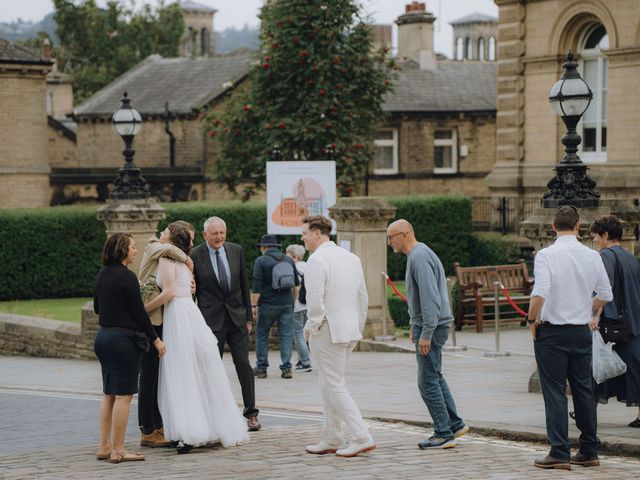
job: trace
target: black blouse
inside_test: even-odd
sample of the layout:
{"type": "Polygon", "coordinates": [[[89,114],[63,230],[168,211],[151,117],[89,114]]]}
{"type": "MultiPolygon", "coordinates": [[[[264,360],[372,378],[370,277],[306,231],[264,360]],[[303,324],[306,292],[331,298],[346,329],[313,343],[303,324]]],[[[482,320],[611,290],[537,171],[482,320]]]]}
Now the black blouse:
{"type": "Polygon", "coordinates": [[[104,267],[98,272],[94,294],[94,310],[99,316],[99,325],[107,327],[121,327],[144,331],[153,342],[157,335],[144,308],[140,292],[140,287],[136,275],[122,264],[112,264],[104,267]]]}

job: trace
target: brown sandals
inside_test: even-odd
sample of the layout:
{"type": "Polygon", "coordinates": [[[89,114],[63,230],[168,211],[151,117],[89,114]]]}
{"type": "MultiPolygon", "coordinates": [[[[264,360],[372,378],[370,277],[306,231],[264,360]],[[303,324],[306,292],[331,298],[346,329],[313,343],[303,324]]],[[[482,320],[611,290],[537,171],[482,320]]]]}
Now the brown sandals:
{"type": "Polygon", "coordinates": [[[124,462],[141,461],[145,460],[144,454],[135,453],[124,450],[120,452],[111,452],[111,455],[108,461],[109,463],[113,463],[115,464],[124,462]]]}

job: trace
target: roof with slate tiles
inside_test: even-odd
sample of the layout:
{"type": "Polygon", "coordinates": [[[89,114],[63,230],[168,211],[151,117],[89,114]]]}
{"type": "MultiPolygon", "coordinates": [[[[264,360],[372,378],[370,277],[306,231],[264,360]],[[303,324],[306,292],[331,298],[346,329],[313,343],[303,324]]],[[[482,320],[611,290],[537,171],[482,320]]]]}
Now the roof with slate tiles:
{"type": "Polygon", "coordinates": [[[73,111],[76,118],[111,116],[121,105],[120,101],[125,90],[132,100],[131,105],[143,115],[159,115],[165,112],[165,102],[169,102],[169,110],[175,115],[190,115],[222,95],[228,90],[244,79],[250,69],[254,52],[243,50],[229,54],[210,57],[186,58],[164,58],[159,55],[152,55],[86,100],[73,111]]]}
{"type": "Polygon", "coordinates": [[[20,63],[29,64],[52,65],[51,61],[42,59],[40,56],[10,41],[0,38],[0,63],[20,63]]]}
{"type": "Polygon", "coordinates": [[[189,0],[184,0],[180,2],[180,9],[187,11],[194,11],[217,12],[217,10],[208,6],[189,0]]]}
{"type": "Polygon", "coordinates": [[[480,22],[498,23],[498,19],[492,16],[480,13],[472,13],[472,14],[462,17],[449,23],[452,25],[480,22]]]}
{"type": "Polygon", "coordinates": [[[385,97],[384,110],[388,112],[451,112],[496,111],[497,107],[497,62],[438,61],[436,71],[420,70],[414,62],[406,62],[398,64],[401,68],[398,78],[394,82],[394,91],[385,97]]]}

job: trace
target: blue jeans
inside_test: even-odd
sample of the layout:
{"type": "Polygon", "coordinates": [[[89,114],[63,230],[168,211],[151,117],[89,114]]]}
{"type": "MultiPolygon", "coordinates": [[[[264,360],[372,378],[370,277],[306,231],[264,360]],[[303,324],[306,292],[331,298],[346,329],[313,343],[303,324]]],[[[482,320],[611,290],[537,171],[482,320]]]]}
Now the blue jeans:
{"type": "Polygon", "coordinates": [[[281,370],[287,369],[291,369],[291,363],[293,331],[293,305],[275,305],[261,304],[258,309],[258,318],[256,330],[256,346],[257,368],[261,370],[265,370],[269,367],[268,358],[268,348],[269,334],[272,324],[277,321],[277,326],[280,343],[281,370]]]}
{"type": "Polygon", "coordinates": [[[307,320],[307,310],[298,311],[293,313],[293,333],[297,351],[298,353],[298,361],[305,366],[309,366],[311,362],[310,359],[308,346],[304,339],[303,330],[307,320]]]}
{"type": "Polygon", "coordinates": [[[415,343],[418,369],[418,385],[421,396],[428,409],[434,423],[434,436],[447,439],[453,438],[453,432],[464,427],[464,421],[458,417],[454,400],[442,372],[442,349],[448,337],[450,325],[436,327],[431,339],[431,344],[429,353],[423,356],[418,353],[418,340],[420,336],[421,328],[414,328],[413,334],[415,343]]]}

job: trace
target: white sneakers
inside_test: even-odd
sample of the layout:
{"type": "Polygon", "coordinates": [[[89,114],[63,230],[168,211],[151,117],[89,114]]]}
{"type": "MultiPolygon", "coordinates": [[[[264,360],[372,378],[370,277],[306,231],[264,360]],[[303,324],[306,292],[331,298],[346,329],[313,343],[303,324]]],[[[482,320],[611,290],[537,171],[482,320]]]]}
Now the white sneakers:
{"type": "Polygon", "coordinates": [[[343,448],[339,445],[330,444],[323,440],[318,443],[318,444],[306,446],[305,451],[311,454],[322,455],[332,453],[339,457],[350,458],[374,450],[376,446],[372,438],[362,441],[353,441],[343,448]]]}
{"type": "Polygon", "coordinates": [[[331,453],[335,454],[340,447],[340,445],[333,445],[328,443],[323,440],[318,443],[319,444],[309,445],[305,448],[306,452],[311,454],[322,455],[326,454],[331,453]]]}
{"type": "Polygon", "coordinates": [[[372,451],[376,448],[376,446],[372,438],[362,441],[353,441],[345,448],[336,450],[336,456],[346,458],[354,457],[355,456],[372,451]]]}

